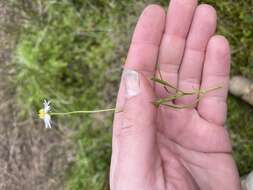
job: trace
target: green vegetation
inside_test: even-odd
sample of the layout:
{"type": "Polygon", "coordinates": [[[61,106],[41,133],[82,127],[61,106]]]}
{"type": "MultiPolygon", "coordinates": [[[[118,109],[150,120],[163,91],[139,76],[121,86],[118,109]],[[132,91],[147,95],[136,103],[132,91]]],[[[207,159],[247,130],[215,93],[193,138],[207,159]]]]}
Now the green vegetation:
{"type": "MultiPolygon", "coordinates": [[[[22,109],[21,117],[26,118],[30,113],[34,114],[39,109],[44,98],[52,100],[54,110],[64,111],[110,107],[114,106],[118,83],[120,76],[120,68],[126,54],[131,32],[141,10],[148,3],[144,0],[137,3],[132,0],[117,1],[113,0],[46,0],[42,1],[36,0],[30,0],[30,4],[16,2],[9,0],[12,5],[17,8],[24,19],[20,30],[17,44],[15,61],[17,72],[15,83],[17,90],[17,101],[22,109]]],[[[111,147],[111,116],[95,119],[91,115],[73,118],[57,118],[62,127],[72,128],[77,132],[73,139],[76,145],[77,154],[75,163],[70,169],[67,175],[67,189],[90,189],[97,190],[101,189],[107,176],[106,172],[109,166],[111,147]]],[[[219,15],[219,26],[218,33],[225,35],[231,42],[233,55],[232,74],[240,74],[253,78],[253,4],[251,0],[238,1],[230,0],[204,0],[200,2],[209,3],[216,7],[219,15]]],[[[234,153],[242,175],[250,171],[253,163],[253,116],[253,108],[237,99],[230,96],[229,101],[229,112],[228,127],[231,132],[235,153],[234,153]]],[[[168,5],[167,0],[160,0],[152,2],[168,5]]]]}
{"type": "MultiPolygon", "coordinates": [[[[124,40],[128,37],[129,31],[126,36],[121,30],[129,30],[126,25],[121,28],[122,20],[128,13],[123,10],[134,1],[128,1],[117,3],[100,0],[94,1],[78,1],[62,0],[60,1],[49,0],[45,1],[30,1],[30,5],[16,2],[12,5],[21,11],[21,15],[25,18],[23,26],[20,30],[20,34],[16,49],[16,56],[15,60],[17,71],[15,82],[17,89],[17,101],[23,111],[19,116],[25,118],[29,115],[34,115],[41,108],[44,97],[52,101],[53,110],[63,112],[74,110],[108,108],[114,107],[115,103],[121,67],[121,60],[119,55],[125,53],[125,49],[117,46],[120,40],[115,39],[115,35],[125,35],[124,40]]],[[[73,140],[76,145],[76,161],[73,167],[69,169],[67,176],[67,189],[101,189],[105,182],[106,172],[109,168],[111,147],[111,135],[112,115],[89,115],[81,116],[71,120],[67,117],[57,117],[57,121],[58,125],[62,126],[61,130],[64,131],[64,127],[72,128],[76,131],[73,140]]]]}

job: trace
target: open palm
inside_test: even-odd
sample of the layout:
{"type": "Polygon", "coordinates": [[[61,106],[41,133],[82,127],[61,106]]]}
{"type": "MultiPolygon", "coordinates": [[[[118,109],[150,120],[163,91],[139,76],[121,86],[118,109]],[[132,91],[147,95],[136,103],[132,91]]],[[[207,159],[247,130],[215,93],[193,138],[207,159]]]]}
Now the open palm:
{"type": "MultiPolygon", "coordinates": [[[[113,134],[113,149],[111,169],[111,190],[239,190],[240,186],[238,173],[233,159],[231,155],[231,146],[227,132],[223,126],[226,118],[226,103],[229,75],[230,55],[228,42],[221,36],[214,36],[216,25],[216,14],[214,8],[208,5],[197,5],[197,0],[171,0],[167,15],[163,9],[155,4],[146,8],[140,18],[135,31],[125,66],[117,102],[117,108],[124,111],[115,114],[113,134]],[[194,108],[182,109],[175,109],[164,106],[157,108],[151,103],[156,99],[168,97],[168,92],[162,87],[152,82],[150,78],[158,73],[158,67],[164,80],[169,82],[183,91],[192,91],[198,89],[208,89],[218,85],[223,88],[207,93],[194,108]]],[[[177,105],[189,105],[194,103],[197,97],[187,96],[169,103],[177,105]]]]}

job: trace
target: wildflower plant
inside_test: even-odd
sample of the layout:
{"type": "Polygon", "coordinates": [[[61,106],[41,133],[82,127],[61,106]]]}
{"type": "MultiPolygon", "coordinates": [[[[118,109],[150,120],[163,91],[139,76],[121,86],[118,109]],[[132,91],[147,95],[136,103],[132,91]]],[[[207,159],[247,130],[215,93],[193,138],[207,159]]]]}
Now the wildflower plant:
{"type": "MultiPolygon", "coordinates": [[[[203,90],[203,89],[198,90],[194,90],[190,92],[186,92],[172,85],[167,81],[163,79],[160,70],[158,69],[160,77],[161,78],[158,78],[154,77],[150,79],[153,81],[164,88],[168,94],[168,97],[158,99],[153,102],[153,103],[156,107],[165,106],[169,107],[173,109],[182,109],[193,108],[201,99],[204,95],[212,91],[217,90],[221,88],[220,86],[208,89],[203,90]],[[191,104],[181,105],[176,105],[170,102],[183,97],[186,96],[193,96],[193,94],[197,96],[196,100],[191,104]],[[176,93],[171,93],[170,89],[171,89],[176,93]]],[[[107,112],[120,112],[124,110],[116,110],[116,108],[103,109],[97,110],[77,110],[66,112],[51,112],[50,101],[44,100],[44,104],[43,102],[44,108],[40,109],[38,114],[40,119],[44,120],[45,128],[51,128],[51,116],[62,116],[78,114],[91,114],[107,112]]]]}
{"type": "Polygon", "coordinates": [[[97,113],[108,112],[115,111],[115,108],[99,110],[83,110],[67,112],[50,112],[51,108],[50,105],[50,101],[44,100],[44,104],[43,102],[44,108],[42,109],[40,109],[38,114],[40,119],[44,120],[45,128],[51,128],[51,116],[62,116],[66,115],[81,114],[88,114],[97,113]]]}

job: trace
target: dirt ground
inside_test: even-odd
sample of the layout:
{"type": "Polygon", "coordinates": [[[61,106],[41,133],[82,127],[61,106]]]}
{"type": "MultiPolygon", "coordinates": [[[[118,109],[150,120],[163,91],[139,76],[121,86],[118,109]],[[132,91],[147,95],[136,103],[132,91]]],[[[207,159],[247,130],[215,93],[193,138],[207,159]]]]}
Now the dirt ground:
{"type": "Polygon", "coordinates": [[[11,60],[14,54],[12,54],[15,44],[15,33],[19,23],[18,15],[6,5],[6,0],[0,0],[0,24],[1,28],[0,35],[0,190],[38,190],[63,189],[64,185],[65,171],[73,160],[74,153],[71,150],[71,146],[68,139],[70,139],[67,134],[63,134],[56,130],[45,130],[43,126],[39,123],[34,123],[34,121],[23,121],[17,117],[19,109],[15,102],[15,88],[11,83],[15,76],[15,67],[11,60]]]}

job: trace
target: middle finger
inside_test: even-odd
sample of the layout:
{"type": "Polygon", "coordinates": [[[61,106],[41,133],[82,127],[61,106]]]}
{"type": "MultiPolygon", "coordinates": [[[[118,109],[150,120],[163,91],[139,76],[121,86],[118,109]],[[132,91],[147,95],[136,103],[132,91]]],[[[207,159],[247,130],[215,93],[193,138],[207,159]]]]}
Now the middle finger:
{"type": "MultiPolygon", "coordinates": [[[[167,81],[172,85],[177,86],[178,76],[178,72],[182,59],[184,52],[186,39],[191,25],[193,16],[197,5],[197,0],[171,0],[168,10],[166,21],[166,25],[164,34],[161,43],[160,47],[160,51],[158,61],[158,66],[161,72],[163,79],[167,81]]],[[[168,96],[167,92],[161,87],[157,87],[156,90],[157,96],[161,98],[168,96]]]]}

